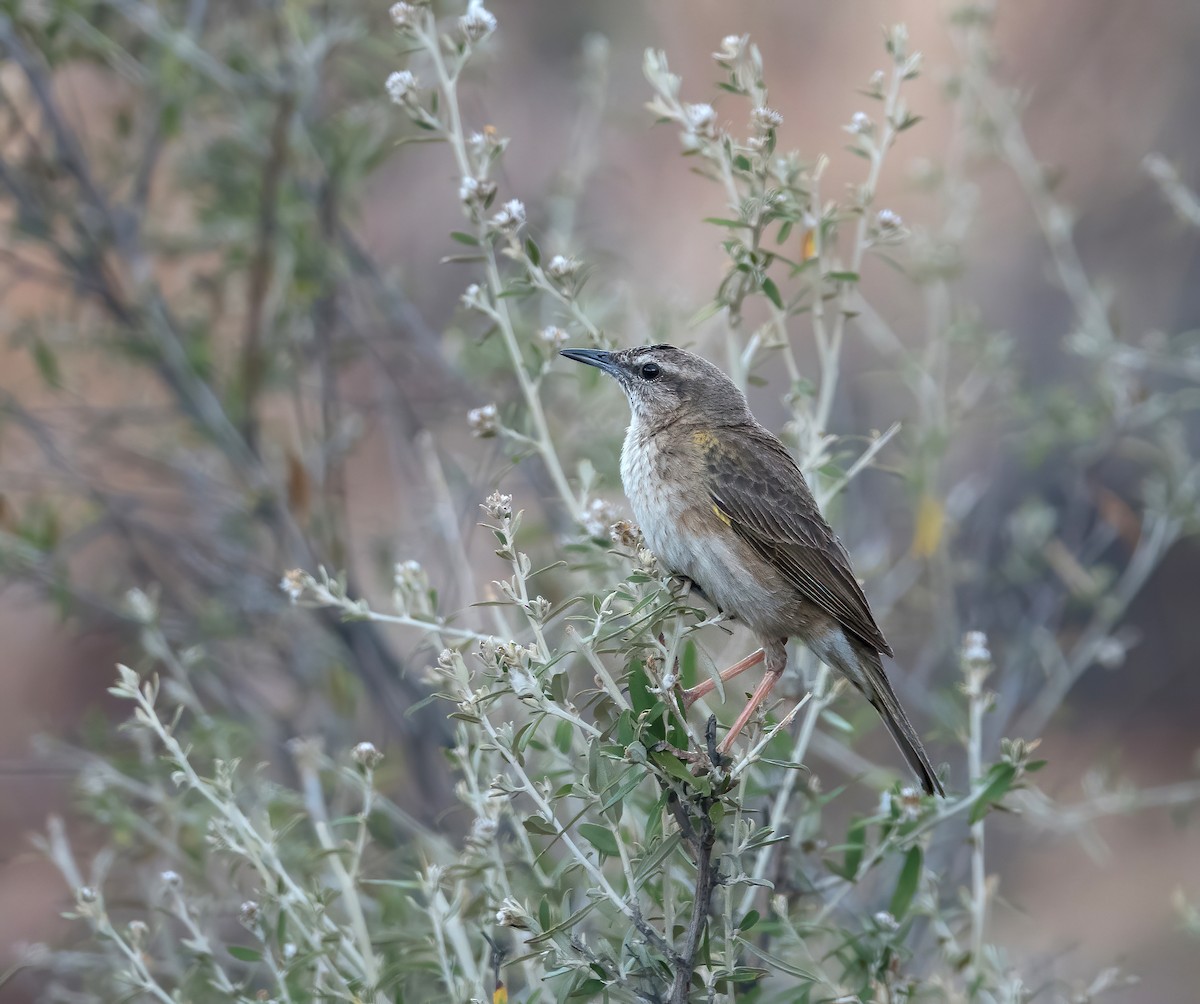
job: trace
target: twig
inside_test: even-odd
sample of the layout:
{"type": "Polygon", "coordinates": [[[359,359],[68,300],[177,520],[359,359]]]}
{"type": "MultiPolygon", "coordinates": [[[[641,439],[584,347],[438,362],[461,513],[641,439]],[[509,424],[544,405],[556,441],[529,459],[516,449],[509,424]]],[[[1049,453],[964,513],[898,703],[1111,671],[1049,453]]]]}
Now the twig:
{"type": "Polygon", "coordinates": [[[718,882],[717,863],[712,856],[717,836],[716,830],[708,816],[708,799],[700,800],[694,818],[700,823],[700,833],[694,845],[696,850],[696,885],[690,921],[684,937],[683,947],[675,961],[675,970],[668,1001],[672,1004],[687,1004],[692,977],[695,969],[697,952],[707,927],[713,890],[718,882]]]}

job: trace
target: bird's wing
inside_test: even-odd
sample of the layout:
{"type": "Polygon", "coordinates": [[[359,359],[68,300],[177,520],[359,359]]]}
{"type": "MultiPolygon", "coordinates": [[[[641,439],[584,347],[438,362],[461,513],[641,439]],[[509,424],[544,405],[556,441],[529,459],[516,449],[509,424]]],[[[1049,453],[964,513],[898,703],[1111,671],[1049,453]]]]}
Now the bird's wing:
{"type": "Polygon", "coordinates": [[[773,564],[805,598],[838,622],[848,632],[876,650],[891,657],[891,649],[875,621],[866,598],[852,572],[848,554],[821,515],[802,474],[784,445],[761,426],[741,426],[725,434],[717,433],[704,451],[709,493],[718,515],[763,558],[773,564]]]}

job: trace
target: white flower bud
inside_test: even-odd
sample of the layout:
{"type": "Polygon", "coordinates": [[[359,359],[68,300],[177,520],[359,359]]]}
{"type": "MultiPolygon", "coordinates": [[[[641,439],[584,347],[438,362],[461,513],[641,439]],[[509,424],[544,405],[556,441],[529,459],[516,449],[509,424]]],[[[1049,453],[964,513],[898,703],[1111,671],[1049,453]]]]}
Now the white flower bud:
{"type": "Polygon", "coordinates": [[[279,587],[288,597],[293,604],[299,600],[305,591],[308,581],[307,573],[299,569],[293,569],[286,572],[279,583],[279,587]]]}
{"type": "Polygon", "coordinates": [[[685,123],[689,132],[704,135],[711,135],[716,116],[715,109],[710,104],[704,103],[684,104],[685,123]]]}
{"type": "Polygon", "coordinates": [[[610,538],[614,544],[634,551],[645,544],[640,527],[631,521],[622,519],[615,522],[609,529],[610,538]]]}
{"type": "Polygon", "coordinates": [[[125,595],[125,607],[133,618],[142,624],[152,624],[157,618],[157,606],[154,600],[143,590],[135,587],[127,591],[125,595]]]}
{"type": "Polygon", "coordinates": [[[496,519],[509,519],[512,515],[512,495],[503,494],[496,490],[480,505],[490,517],[496,519]]]}
{"type": "Polygon", "coordinates": [[[559,327],[551,325],[542,329],[536,336],[539,343],[551,353],[556,352],[564,346],[569,338],[568,333],[559,327]]]}
{"type": "Polygon", "coordinates": [[[880,911],[873,914],[873,919],[876,925],[882,930],[890,932],[898,929],[899,925],[896,919],[890,912],[884,911],[880,911]]]}
{"type": "Polygon", "coordinates": [[[751,112],[751,125],[758,132],[765,133],[782,126],[783,118],[780,112],[767,106],[758,106],[751,112]]]}
{"type": "Polygon", "coordinates": [[[557,281],[564,281],[575,276],[579,269],[580,263],[577,259],[559,254],[555,254],[546,265],[546,274],[551,278],[557,281]]]}
{"type": "Polygon", "coordinates": [[[477,205],[482,206],[494,195],[496,188],[495,183],[487,179],[470,176],[465,176],[460,180],[459,197],[462,202],[469,206],[477,205]]]}
{"type": "Polygon", "coordinates": [[[415,76],[410,70],[393,71],[386,79],[385,86],[390,99],[394,104],[403,105],[410,103],[413,99],[413,93],[417,86],[417,81],[415,76]]]}
{"type": "Polygon", "coordinates": [[[393,4],[389,9],[389,15],[394,25],[399,28],[405,28],[409,27],[414,23],[417,13],[416,9],[412,4],[404,2],[398,2],[393,4]]]}
{"type": "Polygon", "coordinates": [[[373,769],[383,760],[383,755],[370,741],[362,741],[355,745],[351,752],[352,757],[356,763],[368,769],[373,769]]]}
{"type": "Polygon", "coordinates": [[[986,634],[981,631],[969,631],[964,636],[962,652],[962,660],[969,664],[980,665],[990,663],[992,658],[989,648],[986,634]]]}
{"type": "Polygon", "coordinates": [[[489,223],[494,229],[507,234],[515,234],[526,222],[526,210],[524,205],[520,200],[512,199],[505,203],[500,210],[489,223]]]}
{"type": "Polygon", "coordinates": [[[498,926],[524,929],[528,927],[528,915],[523,906],[514,898],[508,897],[501,904],[495,915],[495,921],[498,926]]]}
{"type": "Polygon", "coordinates": [[[472,1],[467,11],[459,20],[459,27],[469,42],[476,43],[482,40],[495,31],[497,27],[497,19],[476,0],[472,1]]]}
{"type": "Polygon", "coordinates": [[[903,227],[903,219],[899,214],[887,208],[880,210],[877,214],[876,221],[878,226],[881,231],[897,231],[903,227]]]}
{"type": "Polygon", "coordinates": [[[722,38],[720,50],[712,54],[714,60],[720,63],[730,63],[740,59],[748,42],[748,36],[729,35],[722,38]]]}
{"type": "Polygon", "coordinates": [[[856,112],[852,117],[850,123],[845,127],[846,131],[856,135],[868,135],[873,131],[874,126],[869,116],[862,112],[856,112]]]}
{"type": "Polygon", "coordinates": [[[499,429],[497,405],[491,403],[480,407],[472,409],[468,412],[467,420],[472,434],[479,438],[490,438],[496,435],[499,429]]]}
{"type": "Polygon", "coordinates": [[[606,535],[617,518],[619,511],[615,505],[607,500],[597,498],[591,500],[587,508],[580,515],[579,519],[588,535],[594,537],[601,537],[606,535]]]}

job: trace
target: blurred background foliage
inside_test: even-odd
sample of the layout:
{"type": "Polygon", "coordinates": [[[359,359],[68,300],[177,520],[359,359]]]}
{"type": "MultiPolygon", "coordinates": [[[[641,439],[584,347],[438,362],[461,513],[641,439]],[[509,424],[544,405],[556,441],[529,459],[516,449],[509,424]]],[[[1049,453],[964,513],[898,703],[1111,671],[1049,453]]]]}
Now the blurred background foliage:
{"type": "MultiPolygon", "coordinates": [[[[824,482],[833,483],[878,428],[903,427],[832,510],[897,648],[899,687],[962,788],[957,652],[964,630],[986,630],[996,662],[997,707],[986,736],[1040,737],[1048,764],[1022,808],[1034,826],[994,823],[988,865],[1003,878],[994,936],[1045,982],[1079,980],[1116,961],[1142,979],[1122,1000],[1186,1000],[1194,984],[1195,829],[1184,825],[1196,794],[1196,523],[1200,286],[1196,203],[1199,10],[1182,1],[986,5],[765,3],[741,10],[710,2],[495,5],[502,28],[468,69],[461,96],[466,116],[512,139],[496,178],[503,196],[523,199],[544,253],[580,254],[589,271],[580,299],[606,339],[690,343],[725,365],[766,318],[759,300],[732,333],[726,312],[697,321],[728,269],[720,189],[688,171],[673,130],[651,128],[642,51],[663,48],[695,100],[711,100],[712,54],[724,36],[748,34],[762,47],[785,147],[832,154],[822,191],[833,199],[861,180],[862,162],[842,148],[881,54],[879,23],[903,20],[926,61],[907,98],[921,122],[901,136],[873,203],[904,218],[905,245],[865,260],[844,347],[824,482]]],[[[66,813],[80,856],[110,844],[150,856],[131,800],[73,782],[98,757],[149,757],[112,733],[118,715],[105,693],[116,661],[161,673],[171,698],[198,710],[202,742],[218,756],[271,761],[285,790],[305,779],[286,741],[319,734],[332,752],[370,735],[387,754],[377,782],[401,811],[455,843],[468,828],[444,753],[452,734],[422,672],[435,655],[414,633],[290,604],[277,585],[286,568],[346,570],[348,592],[386,607],[397,560],[419,560],[444,614],[464,610],[499,573],[490,534],[476,528],[479,501],[500,485],[517,496],[540,559],[579,537],[544,465],[508,439],[473,437],[467,412],[494,402],[504,423],[521,426],[521,394],[502,344],[459,299],[476,274],[450,233],[463,227],[452,160],[384,100],[382,82],[401,58],[385,5],[303,2],[7,2],[0,4],[0,272],[7,337],[0,349],[0,602],[3,774],[0,942],[16,964],[31,943],[70,940],[61,878],[27,840],[50,812],[66,813]]],[[[613,392],[554,364],[540,376],[546,412],[573,481],[584,457],[597,473],[595,497],[621,505],[615,460],[626,413],[613,392]]],[[[802,445],[805,433],[775,353],[745,374],[758,418],[802,445]]],[[[532,372],[542,372],[535,332],[559,322],[582,345],[590,334],[576,319],[538,302],[518,322],[532,372]]],[[[855,775],[832,746],[815,743],[812,767],[830,789],[855,775]]],[[[799,321],[791,340],[804,375],[818,371],[818,350],[799,321]]],[[[45,986],[39,971],[13,977],[0,992],[24,1000],[45,986]]],[[[406,823],[381,836],[404,859],[406,823]]],[[[845,815],[877,798],[852,786],[845,815]]],[[[886,740],[874,733],[861,746],[885,759],[886,740]]],[[[787,247],[803,258],[803,225],[787,247]]]]}

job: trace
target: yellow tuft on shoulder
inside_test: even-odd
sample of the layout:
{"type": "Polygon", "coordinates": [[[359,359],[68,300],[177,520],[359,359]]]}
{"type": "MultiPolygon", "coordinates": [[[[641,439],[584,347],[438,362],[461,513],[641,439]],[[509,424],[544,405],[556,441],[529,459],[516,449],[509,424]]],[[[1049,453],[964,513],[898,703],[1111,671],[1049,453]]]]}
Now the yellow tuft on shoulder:
{"type": "Polygon", "coordinates": [[[712,509],[716,516],[724,523],[728,526],[732,527],[732,522],[729,516],[722,511],[718,505],[713,504],[712,509]]]}
{"type": "Polygon", "coordinates": [[[696,446],[705,448],[717,446],[719,442],[715,434],[711,432],[703,430],[697,430],[692,433],[692,437],[693,441],[696,446]]]}

